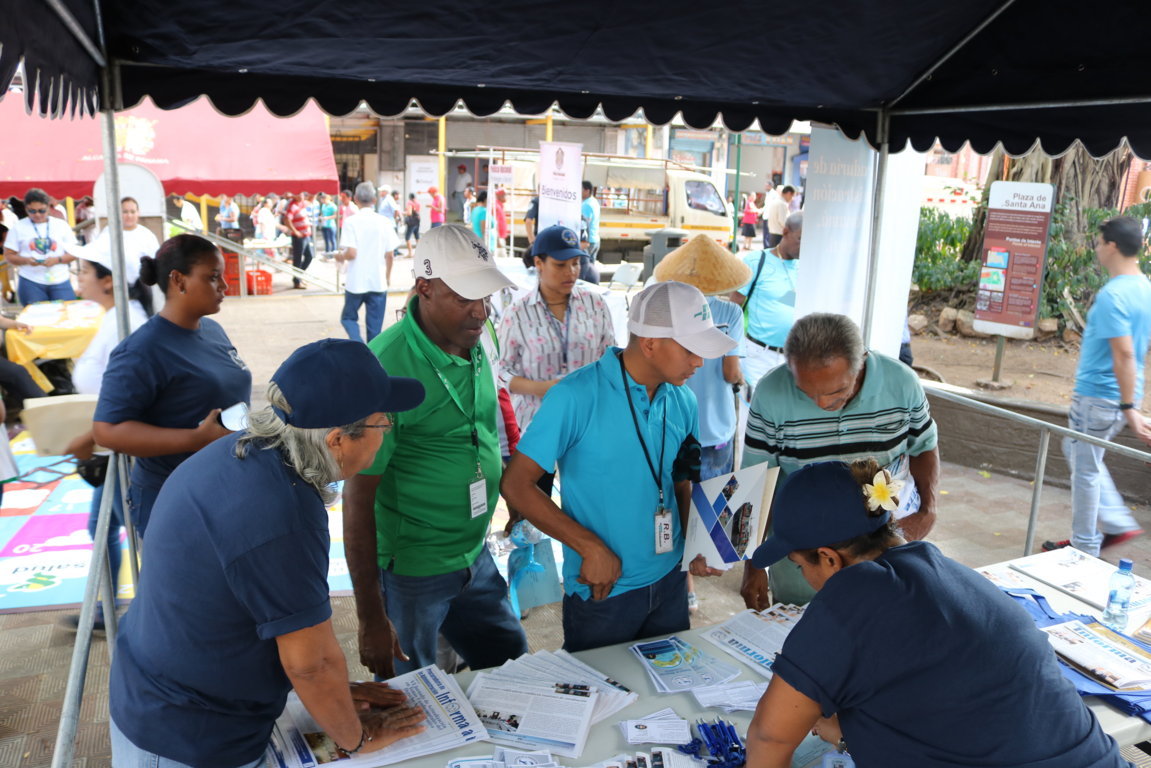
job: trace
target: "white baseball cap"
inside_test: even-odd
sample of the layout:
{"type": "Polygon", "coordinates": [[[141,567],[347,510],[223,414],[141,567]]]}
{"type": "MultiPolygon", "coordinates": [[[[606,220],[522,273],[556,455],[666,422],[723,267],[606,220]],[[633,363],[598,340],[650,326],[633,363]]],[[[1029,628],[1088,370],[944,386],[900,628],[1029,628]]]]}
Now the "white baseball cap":
{"type": "Polygon", "coordinates": [[[722,357],[736,347],[737,341],[715,327],[707,299],[697,288],[682,282],[669,281],[651,284],[632,299],[629,312],[628,331],[637,336],[648,338],[671,338],[689,351],[706,359],[722,357]]]}
{"type": "Polygon", "coordinates": [[[500,272],[496,267],[494,257],[469,227],[453,224],[433,228],[422,235],[415,250],[413,266],[413,277],[427,279],[440,278],[456,293],[466,299],[473,300],[484,298],[506,287],[514,287],[515,283],[500,272]]]}
{"type": "MultiPolygon", "coordinates": [[[[116,271],[113,266],[110,239],[102,238],[91,244],[74,243],[64,247],[66,251],[80,259],[101,265],[114,275],[116,271]]],[[[140,269],[139,258],[130,253],[125,253],[125,267],[128,286],[131,286],[139,277],[140,269]]]]}

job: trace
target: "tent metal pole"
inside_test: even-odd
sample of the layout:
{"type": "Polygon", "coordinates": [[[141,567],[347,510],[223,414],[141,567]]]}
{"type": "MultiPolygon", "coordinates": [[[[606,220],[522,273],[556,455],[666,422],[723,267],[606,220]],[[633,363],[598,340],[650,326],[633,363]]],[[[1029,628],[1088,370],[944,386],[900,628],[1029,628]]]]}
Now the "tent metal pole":
{"type": "Polygon", "coordinates": [[[1151,96],[1133,96],[1127,97],[1102,98],[1076,101],[1068,100],[1061,100],[956,106],[921,107],[890,110],[891,114],[897,116],[906,116],[944,114],[953,114],[1000,111],[1088,107],[1151,104],[1151,96]]]}
{"type": "MultiPolygon", "coordinates": [[[[65,5],[63,0],[46,0],[46,4],[54,11],[68,30],[77,40],[97,65],[102,69],[106,69],[107,65],[106,59],[97,46],[89,37],[70,10],[65,5]]],[[[97,8],[97,18],[99,18],[99,13],[97,8]]]]}
{"type": "Polygon", "coordinates": [[[926,80],[931,77],[934,73],[1011,6],[1016,0],[1006,0],[1001,6],[987,17],[953,46],[941,57],[923,72],[906,88],[896,97],[888,103],[885,108],[889,109],[900,102],[926,80]]]}
{"type": "Polygon", "coordinates": [[[862,338],[866,347],[870,348],[873,320],[873,315],[878,282],[879,252],[881,225],[885,197],[884,190],[887,172],[889,149],[890,114],[885,109],[879,113],[877,123],[877,137],[879,145],[879,153],[872,199],[872,218],[869,236],[869,247],[864,306],[861,327],[862,338]]]}
{"type": "Polygon", "coordinates": [[[734,226],[733,230],[735,234],[732,240],[730,247],[733,253],[738,253],[739,247],[740,230],[742,214],[739,204],[739,199],[741,188],[742,140],[742,132],[736,132],[736,167],[735,186],[733,194],[733,220],[734,226]]]}
{"type": "Polygon", "coordinates": [[[90,652],[98,588],[108,572],[106,563],[107,551],[106,544],[118,477],[117,472],[120,457],[114,454],[110,459],[105,489],[98,512],[98,518],[83,601],[78,622],[77,632],[51,764],[51,768],[67,768],[71,765],[75,747],[75,741],[90,652]]]}
{"type": "Polygon", "coordinates": [[[126,259],[124,249],[123,226],[119,209],[121,196],[118,168],[116,142],[115,117],[111,104],[111,73],[106,67],[102,72],[102,85],[106,98],[101,110],[107,226],[109,227],[113,270],[113,291],[118,333],[118,338],[122,340],[130,333],[128,287],[126,277],[126,259]]]}

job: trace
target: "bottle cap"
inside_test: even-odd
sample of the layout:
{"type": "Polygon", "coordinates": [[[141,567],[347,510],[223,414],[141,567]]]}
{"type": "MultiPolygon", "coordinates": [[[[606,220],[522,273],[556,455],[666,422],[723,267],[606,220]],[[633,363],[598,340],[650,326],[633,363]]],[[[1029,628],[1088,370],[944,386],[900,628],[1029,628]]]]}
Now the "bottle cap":
{"type": "Polygon", "coordinates": [[[1133,564],[1132,560],[1124,558],[1119,560],[1119,569],[1126,571],[1131,571],[1133,564]]]}

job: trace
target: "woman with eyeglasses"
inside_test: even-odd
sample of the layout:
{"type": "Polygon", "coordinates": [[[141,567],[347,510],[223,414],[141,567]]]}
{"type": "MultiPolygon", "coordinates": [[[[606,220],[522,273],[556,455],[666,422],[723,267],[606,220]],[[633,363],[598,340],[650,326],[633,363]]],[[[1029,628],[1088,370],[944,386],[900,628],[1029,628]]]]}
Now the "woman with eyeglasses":
{"type": "Polygon", "coordinates": [[[77,298],[70,280],[69,264],[77,259],[65,250],[76,240],[66,221],[50,216],[51,199],[42,189],[32,188],[25,194],[24,203],[27,218],[19,220],[5,241],[4,254],[8,263],[19,268],[17,295],[22,305],[55,300],[73,300],[77,298]]]}
{"type": "Polygon", "coordinates": [[[213,443],[174,471],[156,501],[143,580],[122,624],[110,677],[112,764],[118,768],[142,766],[262,766],[275,723],[292,688],[328,738],[324,745],[346,754],[369,753],[422,730],[423,712],[404,704],[404,693],[373,682],[349,685],[345,658],[332,627],[328,580],[329,541],[327,505],[338,496],[334,484],[370,467],[392,422],[389,413],[414,408],[424,399],[424,388],[417,379],[389,377],[366,345],[348,340],[325,339],[297,349],[272,376],[267,392],[268,407],[251,415],[248,429],[213,443]]]}

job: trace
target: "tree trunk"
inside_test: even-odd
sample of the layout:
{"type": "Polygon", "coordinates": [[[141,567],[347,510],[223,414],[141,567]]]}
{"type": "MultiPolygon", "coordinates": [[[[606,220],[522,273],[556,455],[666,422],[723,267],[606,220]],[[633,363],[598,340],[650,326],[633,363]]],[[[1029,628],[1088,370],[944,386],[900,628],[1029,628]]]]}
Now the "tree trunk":
{"type": "Polygon", "coordinates": [[[1078,142],[1063,156],[1053,158],[1037,150],[1018,158],[1005,158],[1001,150],[996,148],[984,187],[983,205],[979,207],[973,217],[972,228],[962,251],[963,261],[980,260],[986,220],[986,207],[992,182],[1003,179],[1010,181],[1054,183],[1056,187],[1056,204],[1064,206],[1065,237],[1076,246],[1085,245],[1094,234],[1088,231],[1084,209],[1118,208],[1124,180],[1133,157],[1126,144],[1100,159],[1094,159],[1078,142]],[[1003,169],[1006,162],[1006,175],[1003,169]]]}

